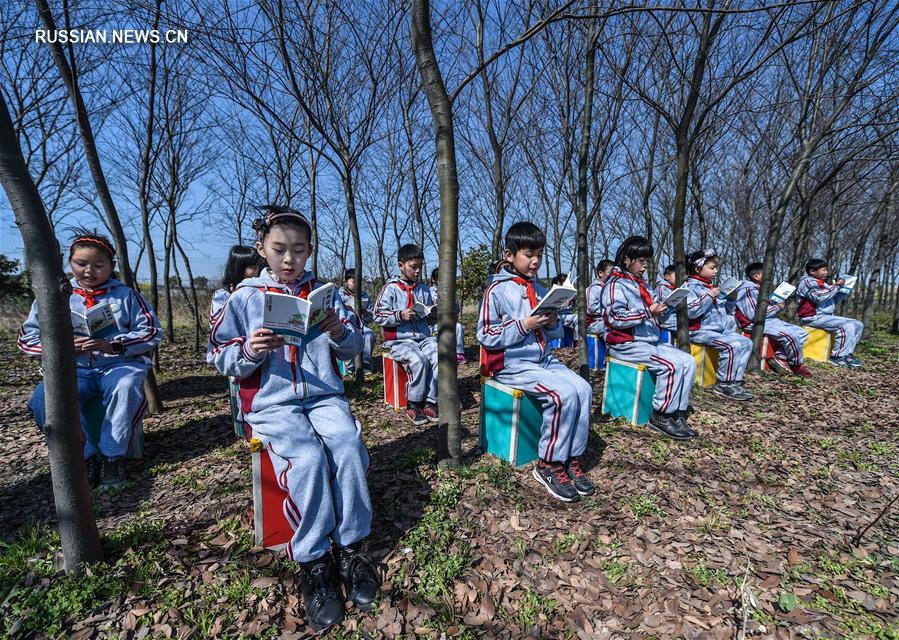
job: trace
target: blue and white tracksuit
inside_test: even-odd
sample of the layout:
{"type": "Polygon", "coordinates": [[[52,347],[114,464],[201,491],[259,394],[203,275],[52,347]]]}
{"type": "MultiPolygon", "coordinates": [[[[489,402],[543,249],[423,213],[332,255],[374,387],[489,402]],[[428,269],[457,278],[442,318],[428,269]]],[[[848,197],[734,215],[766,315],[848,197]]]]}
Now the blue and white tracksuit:
{"type": "Polygon", "coordinates": [[[800,279],[796,290],[797,300],[797,315],[801,325],[827,330],[832,333],[834,337],[831,355],[835,357],[845,357],[853,354],[864,328],[864,324],[858,320],[833,314],[836,303],[844,297],[840,292],[840,285],[829,285],[823,281],[807,275],[800,279]]]}
{"type": "Polygon", "coordinates": [[[342,326],[342,333],[334,339],[324,332],[298,348],[288,345],[260,355],[251,350],[249,344],[252,333],[262,327],[265,290],[304,297],[318,285],[312,273],[305,271],[298,280],[285,284],[276,280],[267,268],[256,278],[245,279],[238,285],[212,329],[208,349],[215,366],[222,374],[238,378],[242,410],[245,422],[267,450],[281,489],[288,492],[283,504],[284,514],[294,533],[287,548],[290,559],[305,563],[320,558],[329,550],[332,540],[340,546],[346,546],[366,537],[370,531],[372,513],[366,475],[370,458],[361,437],[361,425],[351,414],[336,359],[350,360],[362,350],[361,326],[355,313],[335,295],[333,307],[342,326]]]}
{"type": "MultiPolygon", "coordinates": [[[[464,348],[464,330],[462,324],[456,321],[455,332],[456,354],[464,356],[465,353],[464,348]]],[[[435,305],[438,301],[438,285],[431,285],[428,287],[435,305]]],[[[438,329],[436,324],[431,326],[431,332],[436,337],[438,329]]],[[[457,315],[460,311],[458,303],[456,309],[457,315]]]]}
{"type": "Polygon", "coordinates": [[[696,372],[696,363],[692,356],[670,345],[660,342],[660,328],[650,309],[652,297],[642,280],[615,266],[603,289],[604,322],[607,328],[605,339],[610,353],[614,358],[644,365],[655,375],[655,391],[652,405],[656,411],[667,414],[687,409],[696,372]]]}
{"type": "Polygon", "coordinates": [[[437,374],[438,342],[432,335],[427,319],[416,316],[410,320],[402,320],[400,316],[401,311],[412,308],[417,301],[431,307],[434,303],[429,288],[419,281],[411,283],[396,275],[386,283],[375,303],[374,320],[383,327],[384,347],[388,349],[391,358],[405,369],[408,377],[407,400],[416,403],[424,402],[437,403],[437,374]]]}
{"type": "MultiPolygon", "coordinates": [[[[783,310],[778,306],[769,302],[766,311],[766,317],[763,328],[764,335],[776,344],[776,353],[787,361],[790,365],[797,367],[804,362],[803,347],[808,338],[808,333],[796,325],[788,323],[775,317],[783,310]]],[[[746,282],[740,287],[736,303],[735,317],[742,330],[747,332],[752,331],[761,287],[753,282],[746,282]]]]}
{"type": "MultiPolygon", "coordinates": [[[[664,302],[667,298],[675,289],[666,279],[660,278],[653,291],[652,297],[654,302],[664,302]]],[[[660,327],[672,333],[676,333],[677,329],[677,310],[670,308],[657,319],[660,327]]]]}
{"type": "Polygon", "coordinates": [[[710,294],[711,282],[697,275],[690,275],[686,284],[689,290],[687,309],[689,321],[690,339],[692,343],[709,346],[720,352],[717,371],[717,381],[723,383],[742,382],[752,349],[752,341],[733,331],[733,320],[726,312],[724,303],[710,294]]]}
{"type": "Polygon", "coordinates": [[[554,357],[547,346],[548,342],[564,336],[561,322],[550,328],[528,332],[522,324],[546,290],[534,279],[529,279],[506,269],[491,277],[485,290],[478,318],[477,337],[485,351],[482,374],[494,376],[498,381],[536,397],[543,406],[543,419],[538,452],[541,459],[548,462],[564,462],[574,456],[580,456],[586,449],[592,403],[592,388],[589,383],[554,357]]]}
{"type": "Polygon", "coordinates": [[[227,301],[232,292],[224,288],[219,288],[214,291],[211,300],[209,322],[209,328],[211,329],[222,312],[227,301]]]}
{"type": "MultiPolygon", "coordinates": [[[[152,309],[140,294],[117,280],[111,279],[93,291],[87,291],[73,278],[71,282],[73,290],[70,300],[70,310],[83,314],[96,304],[108,304],[118,326],[118,332],[106,338],[109,342],[124,344],[124,351],[120,356],[101,353],[79,353],[76,357],[76,369],[78,396],[82,409],[92,399],[102,397],[105,413],[99,443],[92,443],[87,436],[85,413],[81,412],[82,431],[85,436],[84,451],[85,460],[99,453],[108,458],[118,458],[126,455],[130,448],[138,426],[147,409],[147,404],[142,388],[151,361],[146,356],[161,342],[162,334],[160,324],[152,309]]],[[[37,301],[35,301],[27,318],[20,330],[17,343],[20,350],[33,357],[40,358],[42,353],[37,301]]],[[[43,381],[35,390],[28,404],[38,425],[43,429],[46,419],[43,381]]]]}
{"type": "MultiPolygon", "coordinates": [[[[375,336],[372,330],[366,325],[372,321],[372,314],[374,306],[369,296],[363,290],[361,293],[361,301],[363,309],[362,316],[363,347],[362,356],[363,364],[370,369],[372,365],[372,355],[375,343],[375,336]]],[[[354,292],[349,291],[344,287],[339,288],[339,294],[345,306],[355,310],[355,301],[354,292]]],[[[352,360],[347,363],[349,371],[354,371],[355,365],[352,360]]]]}
{"type": "Polygon", "coordinates": [[[595,335],[603,336],[605,332],[606,328],[603,318],[602,298],[604,283],[594,279],[587,288],[586,293],[586,299],[587,333],[595,335]]]}

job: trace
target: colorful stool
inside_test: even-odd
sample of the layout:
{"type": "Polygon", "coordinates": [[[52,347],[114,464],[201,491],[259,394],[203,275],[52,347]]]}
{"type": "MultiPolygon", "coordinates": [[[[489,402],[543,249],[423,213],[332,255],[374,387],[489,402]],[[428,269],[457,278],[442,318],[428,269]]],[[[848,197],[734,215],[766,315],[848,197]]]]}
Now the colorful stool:
{"type": "MultiPolygon", "coordinates": [[[[759,362],[761,370],[765,371],[770,370],[768,363],[768,358],[774,358],[776,354],[774,347],[775,342],[763,334],[759,352],[759,362]]],[[[742,331],[742,335],[750,340],[752,339],[752,335],[751,331],[742,331]]]]}
{"type": "MultiPolygon", "coordinates": [[[[86,437],[94,446],[99,447],[102,427],[105,417],[105,407],[101,397],[96,397],[87,403],[83,409],[85,415],[86,437]]],[[[144,434],[141,420],[134,427],[126,456],[128,458],[138,459],[142,458],[144,450],[144,434]]]]}
{"type": "Polygon", "coordinates": [[[597,370],[601,371],[605,370],[606,362],[606,353],[607,355],[606,345],[602,337],[596,334],[587,334],[588,361],[588,365],[591,370],[597,370]]]}
{"type": "Polygon", "coordinates": [[[387,353],[382,355],[384,379],[384,402],[396,411],[403,409],[407,406],[407,397],[408,375],[403,366],[392,359],[387,353]]]}
{"type": "Polygon", "coordinates": [[[535,398],[526,394],[522,391],[503,384],[491,378],[482,378],[482,390],[480,408],[480,445],[483,451],[507,461],[514,466],[520,467],[538,459],[538,447],[541,435],[542,418],[543,412],[541,403],[535,398]]]}
{"type": "Polygon", "coordinates": [[[695,383],[703,387],[710,386],[716,384],[717,380],[716,374],[718,361],[718,351],[712,348],[697,344],[691,344],[691,354],[697,364],[696,378],[695,383]]]}
{"type": "Polygon", "coordinates": [[[803,326],[803,328],[809,335],[803,349],[804,359],[822,362],[828,362],[830,358],[832,346],[832,334],[825,330],[812,327],[803,326]]]}
{"type": "Polygon", "coordinates": [[[239,384],[236,377],[228,376],[229,394],[229,402],[233,429],[236,436],[240,437],[244,437],[244,431],[242,415],[240,407],[239,384]]]}
{"type": "Polygon", "coordinates": [[[547,347],[552,350],[563,348],[569,348],[574,346],[575,340],[574,330],[569,327],[563,327],[564,336],[560,339],[558,338],[548,342],[547,347]]]}
{"type": "Polygon", "coordinates": [[[635,425],[645,424],[650,418],[653,408],[653,398],[655,390],[655,380],[646,365],[628,362],[609,356],[606,362],[602,412],[613,417],[622,417],[635,425]]]}
{"type": "Polygon", "coordinates": [[[346,361],[342,360],[337,360],[337,365],[339,373],[342,378],[345,378],[347,374],[347,365],[346,361]]]}
{"type": "Polygon", "coordinates": [[[675,344],[675,338],[676,332],[666,329],[660,329],[660,342],[664,344],[673,345],[675,344]]]}
{"type": "MultiPolygon", "coordinates": [[[[280,549],[288,543],[293,535],[293,531],[284,513],[284,501],[288,494],[280,487],[268,452],[257,438],[249,437],[247,442],[252,458],[252,492],[254,537],[256,545],[271,549],[280,549]]],[[[247,424],[248,437],[252,431],[247,424]]]]}

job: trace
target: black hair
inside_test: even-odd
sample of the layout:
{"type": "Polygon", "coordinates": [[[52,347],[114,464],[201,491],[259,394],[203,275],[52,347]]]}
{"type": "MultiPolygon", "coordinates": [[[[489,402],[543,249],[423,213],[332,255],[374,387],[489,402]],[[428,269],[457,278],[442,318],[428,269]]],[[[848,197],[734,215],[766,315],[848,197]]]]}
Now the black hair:
{"type": "Polygon", "coordinates": [[[492,262],[488,269],[488,277],[496,274],[501,272],[509,263],[503,258],[500,259],[492,262]]]}
{"type": "Polygon", "coordinates": [[[717,261],[720,265],[720,258],[714,250],[707,249],[693,252],[687,255],[685,262],[686,270],[688,275],[698,274],[704,264],[713,261],[717,261]],[[701,261],[703,262],[698,267],[696,263],[701,261]]]}
{"type": "Polygon", "coordinates": [[[96,230],[89,230],[85,228],[77,227],[72,227],[70,230],[72,234],[72,240],[69,252],[70,261],[76,248],[96,248],[105,253],[111,262],[115,262],[115,248],[111,241],[105,236],[96,232],[96,230]]]}
{"type": "Polygon", "coordinates": [[[615,266],[615,264],[612,260],[606,259],[602,259],[597,263],[596,268],[596,273],[598,274],[602,272],[611,267],[615,266]]]}
{"type": "Polygon", "coordinates": [[[311,225],[305,216],[298,211],[286,206],[267,204],[256,207],[261,212],[261,216],[255,220],[252,225],[257,234],[257,241],[262,242],[274,226],[294,226],[306,230],[308,244],[313,245],[313,234],[311,225]]]}
{"type": "Polygon", "coordinates": [[[263,258],[254,247],[239,245],[235,245],[231,247],[225,267],[221,286],[228,291],[233,291],[237,284],[245,278],[244,273],[248,267],[257,267],[261,268],[263,264],[263,258]]]}
{"type": "Polygon", "coordinates": [[[641,236],[630,236],[620,246],[615,257],[615,264],[625,270],[625,258],[632,260],[642,258],[651,258],[653,254],[653,250],[649,241],[645,238],[641,236]]]}
{"type": "Polygon", "coordinates": [[[666,276],[672,273],[676,273],[677,268],[675,264],[671,264],[667,266],[666,266],[662,274],[666,276]]]}
{"type": "Polygon", "coordinates": [[[747,278],[751,279],[755,275],[763,272],[764,267],[763,263],[759,262],[751,262],[746,266],[745,270],[745,274],[747,278]]]}
{"type": "Polygon", "coordinates": [[[355,269],[353,268],[349,268],[345,270],[344,275],[344,281],[348,280],[352,278],[355,279],[355,269]]]}
{"type": "Polygon", "coordinates": [[[551,281],[552,284],[561,284],[565,281],[566,277],[566,276],[562,274],[557,274],[551,281]]]}
{"type": "Polygon", "coordinates": [[[823,267],[827,267],[828,263],[822,259],[814,258],[807,261],[805,265],[805,270],[806,274],[810,274],[811,271],[819,269],[823,267]]]}
{"type": "Polygon", "coordinates": [[[505,249],[514,255],[521,250],[532,250],[543,249],[546,244],[546,237],[544,232],[536,225],[527,221],[520,221],[513,224],[506,233],[505,238],[505,249]]]}
{"type": "Polygon", "coordinates": [[[408,243],[403,245],[399,248],[397,257],[399,263],[403,263],[412,260],[418,259],[423,260],[424,256],[422,249],[413,243],[408,243]]]}
{"type": "Polygon", "coordinates": [[[439,270],[439,268],[434,268],[431,273],[431,281],[433,282],[438,280],[439,270]]]}

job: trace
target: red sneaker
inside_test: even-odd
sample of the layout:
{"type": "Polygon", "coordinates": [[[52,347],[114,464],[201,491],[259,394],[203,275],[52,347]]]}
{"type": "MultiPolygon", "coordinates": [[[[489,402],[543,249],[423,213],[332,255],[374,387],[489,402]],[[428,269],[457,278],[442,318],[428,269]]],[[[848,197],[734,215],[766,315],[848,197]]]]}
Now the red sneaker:
{"type": "Polygon", "coordinates": [[[767,363],[770,369],[779,374],[788,374],[791,372],[791,368],[787,362],[783,359],[779,357],[772,357],[767,359],[767,363]]]}
{"type": "Polygon", "coordinates": [[[429,421],[437,423],[439,419],[439,414],[437,405],[433,403],[426,402],[422,408],[422,412],[426,417],[429,421]]]}
{"type": "Polygon", "coordinates": [[[414,425],[418,426],[423,425],[428,423],[428,418],[423,411],[422,407],[409,403],[405,410],[405,415],[411,420],[414,425]]]}
{"type": "Polygon", "coordinates": [[[810,369],[804,364],[799,364],[801,365],[791,366],[791,369],[794,374],[806,378],[811,378],[813,375],[810,369]]]}

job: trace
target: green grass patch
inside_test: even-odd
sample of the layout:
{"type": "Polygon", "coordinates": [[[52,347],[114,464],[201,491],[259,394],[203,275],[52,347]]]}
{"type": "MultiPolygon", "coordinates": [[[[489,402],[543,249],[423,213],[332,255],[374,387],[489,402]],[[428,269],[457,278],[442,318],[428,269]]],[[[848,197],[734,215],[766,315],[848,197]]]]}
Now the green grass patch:
{"type": "Polygon", "coordinates": [[[523,629],[528,629],[534,626],[543,618],[549,620],[556,615],[558,607],[558,602],[554,599],[538,594],[531,590],[527,590],[518,600],[518,609],[515,615],[515,619],[523,629]]]}
{"type": "Polygon", "coordinates": [[[651,494],[643,494],[633,498],[628,503],[635,517],[640,518],[645,516],[652,515],[662,519],[668,514],[658,506],[655,501],[655,496],[651,494]]]}

